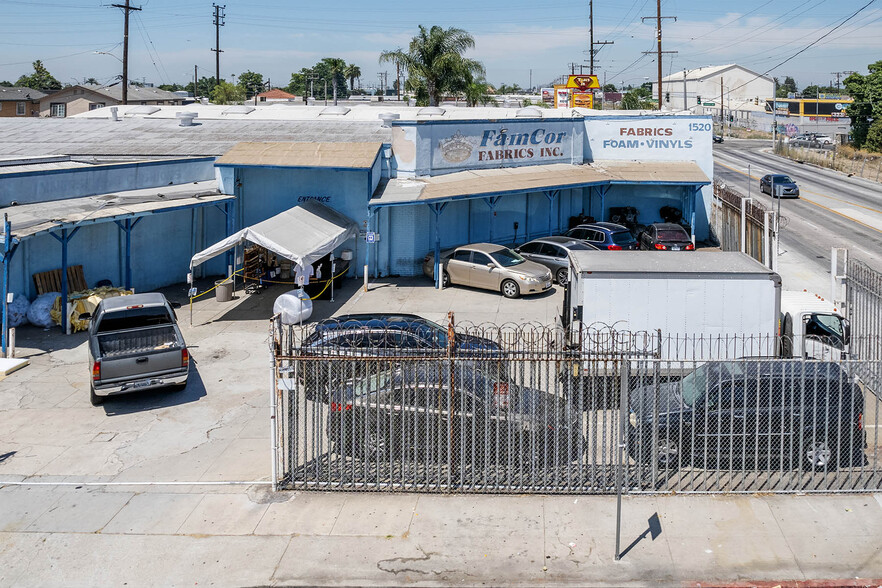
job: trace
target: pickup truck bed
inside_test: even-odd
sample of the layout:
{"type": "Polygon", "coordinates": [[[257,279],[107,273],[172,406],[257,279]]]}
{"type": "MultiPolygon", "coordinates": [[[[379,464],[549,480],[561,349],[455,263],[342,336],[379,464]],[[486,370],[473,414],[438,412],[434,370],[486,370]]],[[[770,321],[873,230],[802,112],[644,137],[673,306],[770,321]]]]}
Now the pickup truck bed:
{"type": "Polygon", "coordinates": [[[127,355],[180,348],[174,328],[170,326],[162,326],[128,331],[114,332],[99,334],[98,339],[99,350],[102,357],[106,359],[127,355]]]}

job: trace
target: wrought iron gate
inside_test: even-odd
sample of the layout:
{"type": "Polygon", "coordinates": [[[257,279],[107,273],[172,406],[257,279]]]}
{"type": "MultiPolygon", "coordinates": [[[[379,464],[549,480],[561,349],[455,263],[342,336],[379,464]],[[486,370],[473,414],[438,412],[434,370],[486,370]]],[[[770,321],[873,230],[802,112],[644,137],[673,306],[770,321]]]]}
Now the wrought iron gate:
{"type": "Polygon", "coordinates": [[[558,329],[537,325],[439,325],[407,319],[322,324],[305,328],[286,326],[273,319],[273,378],[276,391],[276,477],[279,488],[384,491],[615,494],[617,472],[622,471],[627,492],[766,492],[861,491],[882,489],[882,467],[877,424],[881,406],[873,375],[880,373],[880,361],[821,362],[757,357],[757,348],[777,349],[778,341],[714,340],[703,344],[649,333],[558,329]],[[685,360],[674,353],[685,348],[707,352],[685,360]]]}

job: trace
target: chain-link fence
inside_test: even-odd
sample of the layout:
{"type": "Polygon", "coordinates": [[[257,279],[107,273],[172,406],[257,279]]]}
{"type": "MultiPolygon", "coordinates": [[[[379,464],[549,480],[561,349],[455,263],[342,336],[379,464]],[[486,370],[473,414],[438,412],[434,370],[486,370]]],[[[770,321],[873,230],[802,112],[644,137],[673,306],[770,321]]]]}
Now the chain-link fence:
{"type": "Polygon", "coordinates": [[[683,342],[658,334],[579,330],[576,339],[542,325],[440,326],[416,317],[359,316],[297,328],[273,322],[274,380],[276,388],[276,478],[280,488],[394,491],[532,493],[616,493],[616,474],[622,471],[627,492],[766,492],[861,491],[882,489],[878,428],[880,400],[867,375],[880,373],[880,362],[781,360],[769,356],[780,346],[776,340],[760,346],[751,338],[714,341],[707,345],[689,344],[691,358],[673,361],[668,351],[685,348],[683,342]]]}
{"type": "Polygon", "coordinates": [[[862,262],[849,257],[846,266],[846,307],[853,332],[864,336],[852,346],[853,355],[860,359],[877,360],[882,360],[882,273],[872,269],[862,262]]]}

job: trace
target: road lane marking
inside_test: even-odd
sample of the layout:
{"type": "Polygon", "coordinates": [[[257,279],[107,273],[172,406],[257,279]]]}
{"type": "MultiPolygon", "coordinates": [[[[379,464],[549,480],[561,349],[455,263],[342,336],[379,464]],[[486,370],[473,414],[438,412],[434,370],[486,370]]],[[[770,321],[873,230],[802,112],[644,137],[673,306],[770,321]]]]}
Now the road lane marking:
{"type": "MultiPolygon", "coordinates": [[[[865,223],[821,204],[806,198],[800,197],[799,200],[811,204],[870,229],[881,234],[882,234],[882,229],[865,223]]],[[[868,210],[882,215],[882,211],[859,205],[840,199],[809,191],[810,193],[842,202],[868,210]]],[[[730,170],[743,175],[751,179],[757,179],[747,173],[720,162],[715,163],[730,170]]]]}

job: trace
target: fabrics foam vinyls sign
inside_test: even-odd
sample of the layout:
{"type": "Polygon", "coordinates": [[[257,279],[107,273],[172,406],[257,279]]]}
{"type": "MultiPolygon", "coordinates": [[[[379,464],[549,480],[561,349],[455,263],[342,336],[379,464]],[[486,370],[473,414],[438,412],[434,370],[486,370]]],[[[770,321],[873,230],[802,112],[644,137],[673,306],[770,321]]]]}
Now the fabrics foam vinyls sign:
{"type": "Polygon", "coordinates": [[[592,158],[598,160],[642,159],[649,160],[701,160],[711,158],[712,132],[711,117],[677,117],[667,116],[655,118],[637,117],[620,118],[592,123],[588,135],[592,158]]]}

